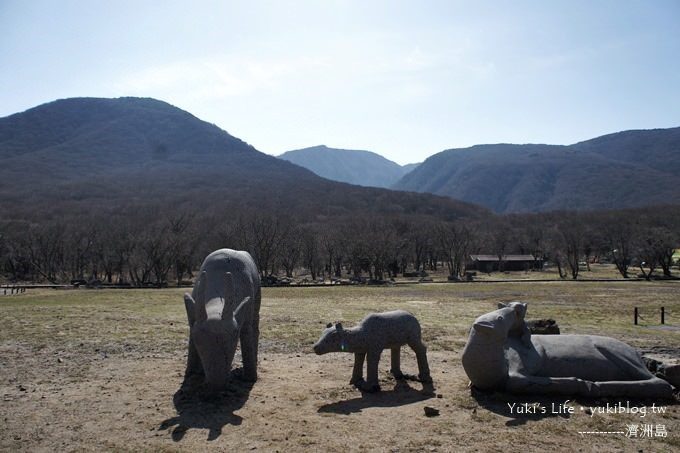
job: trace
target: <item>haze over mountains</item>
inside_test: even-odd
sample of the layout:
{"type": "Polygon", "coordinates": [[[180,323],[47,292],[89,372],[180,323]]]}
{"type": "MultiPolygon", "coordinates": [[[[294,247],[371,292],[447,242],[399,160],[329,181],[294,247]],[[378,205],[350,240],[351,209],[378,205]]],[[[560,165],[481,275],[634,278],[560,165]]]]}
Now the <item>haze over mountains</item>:
{"type": "Polygon", "coordinates": [[[593,210],[631,208],[680,203],[680,128],[630,131],[612,134],[568,146],[542,145],[480,145],[469,148],[447,150],[430,157],[417,168],[395,184],[392,188],[437,194],[481,205],[500,213],[535,212],[558,210],[593,210]]]}
{"type": "MultiPolygon", "coordinates": [[[[437,194],[483,206],[500,213],[538,212],[560,210],[593,210],[631,208],[680,203],[680,128],[649,130],[634,130],[607,135],[568,146],[527,144],[521,145],[507,144],[479,145],[463,149],[452,149],[435,154],[387,186],[399,190],[437,194]]],[[[372,153],[328,149],[323,146],[286,153],[282,156],[331,179],[347,181],[370,181],[367,185],[378,184],[378,175],[384,175],[381,183],[386,184],[398,169],[406,170],[393,162],[376,159],[372,153]]]]}
{"type": "Polygon", "coordinates": [[[489,214],[485,209],[443,197],[354,186],[324,179],[301,167],[262,153],[224,131],[164,102],[146,98],[72,98],[49,103],[0,119],[0,207],[5,219],[85,215],[114,209],[155,211],[200,210],[221,215],[236,216],[247,210],[284,212],[302,221],[312,222],[324,219],[366,215],[370,213],[428,216],[451,220],[463,217],[475,218],[489,214]]]}
{"type": "Polygon", "coordinates": [[[349,150],[330,148],[323,145],[285,152],[277,157],[304,167],[325,178],[337,181],[364,186],[389,188],[410,171],[418,165],[416,164],[402,166],[376,153],[360,150],[349,150]]]}
{"type": "Polygon", "coordinates": [[[428,216],[447,219],[485,216],[489,209],[499,213],[611,209],[680,204],[680,128],[620,132],[568,146],[499,144],[447,150],[434,155],[411,171],[368,151],[337,150],[321,146],[285,153],[280,160],[260,152],[222,130],[164,102],[143,98],[73,98],[53,102],[0,119],[0,208],[12,215],[22,211],[47,215],[110,209],[114,206],[130,209],[152,205],[172,208],[213,209],[216,204],[235,212],[245,209],[283,210],[308,221],[329,217],[383,213],[428,216]],[[372,187],[362,187],[325,179],[317,175],[372,187]],[[288,159],[313,170],[316,174],[283,159],[288,159]],[[374,188],[389,185],[400,192],[374,188]]]}

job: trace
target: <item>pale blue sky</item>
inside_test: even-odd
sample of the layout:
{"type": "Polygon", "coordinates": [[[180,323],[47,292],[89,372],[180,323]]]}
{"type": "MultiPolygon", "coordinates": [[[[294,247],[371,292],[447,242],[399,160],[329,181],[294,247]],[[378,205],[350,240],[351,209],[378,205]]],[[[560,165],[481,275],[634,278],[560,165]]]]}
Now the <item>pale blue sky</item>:
{"type": "Polygon", "coordinates": [[[104,97],[139,96],[156,98],[171,103],[270,154],[316,145],[374,151],[401,164],[420,161],[444,149],[499,142],[569,144],[616,131],[680,126],[680,0],[535,0],[477,1],[265,0],[220,1],[130,0],[0,0],[0,118],[60,98],[84,96],[104,97]]]}

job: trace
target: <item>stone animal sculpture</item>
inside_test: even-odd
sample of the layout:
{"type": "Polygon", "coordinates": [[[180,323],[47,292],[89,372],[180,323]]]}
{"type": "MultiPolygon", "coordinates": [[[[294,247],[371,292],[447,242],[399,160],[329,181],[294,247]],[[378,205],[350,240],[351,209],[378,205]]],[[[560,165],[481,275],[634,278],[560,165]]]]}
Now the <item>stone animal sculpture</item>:
{"type": "Polygon", "coordinates": [[[407,344],[413,349],[416,354],[419,371],[418,378],[422,383],[432,383],[426,353],[426,347],[421,340],[421,330],[419,322],[414,315],[405,311],[398,310],[389,312],[368,314],[356,327],[344,329],[340,322],[334,326],[329,324],[313,347],[315,353],[320,355],[332,352],[347,352],[355,354],[354,367],[350,383],[367,392],[375,392],[380,390],[378,378],[378,365],[381,354],[384,349],[391,349],[391,372],[398,380],[406,377],[400,370],[400,350],[402,345],[407,344]],[[363,381],[363,364],[367,356],[367,382],[363,381]]]}
{"type": "Polygon", "coordinates": [[[589,335],[532,335],[524,320],[528,305],[513,301],[507,306],[499,303],[499,309],[481,316],[475,320],[462,355],[463,367],[473,386],[482,390],[506,390],[512,393],[535,394],[557,394],[592,397],[615,396],[670,398],[674,389],[669,383],[652,375],[645,366],[638,352],[630,346],[613,338],[589,335]]]}
{"type": "Polygon", "coordinates": [[[247,252],[228,249],[221,249],[213,252],[206,257],[200,269],[200,275],[194,287],[191,295],[185,293],[184,300],[190,328],[189,348],[185,379],[196,376],[203,377],[209,389],[215,391],[224,390],[228,382],[235,353],[239,339],[243,362],[243,379],[254,382],[257,378],[257,361],[259,330],[259,313],[261,301],[260,279],[256,266],[251,256],[247,252]]]}

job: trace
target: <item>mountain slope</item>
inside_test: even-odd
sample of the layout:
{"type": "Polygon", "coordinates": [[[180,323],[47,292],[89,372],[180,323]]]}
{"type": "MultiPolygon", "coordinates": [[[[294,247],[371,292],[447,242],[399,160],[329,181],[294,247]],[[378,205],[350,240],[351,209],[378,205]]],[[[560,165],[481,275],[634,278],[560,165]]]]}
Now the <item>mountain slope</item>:
{"type": "Polygon", "coordinates": [[[499,213],[548,211],[553,210],[587,210],[629,208],[665,204],[680,204],[680,189],[676,181],[680,175],[680,128],[652,131],[629,131],[602,137],[568,146],[546,145],[479,145],[464,149],[452,149],[435,154],[392,186],[397,189],[437,194],[481,205],[499,213]]]}
{"type": "Polygon", "coordinates": [[[235,216],[245,210],[284,211],[304,221],[377,212],[435,216],[451,218],[486,215],[487,210],[441,197],[358,187],[326,180],[303,168],[262,153],[224,131],[164,102],[140,98],[101,99],[93,98],[76,98],[56,101],[0,119],[0,208],[7,218],[71,216],[109,209],[175,210],[179,209],[212,211],[235,216]]]}
{"type": "Polygon", "coordinates": [[[370,151],[335,149],[323,145],[285,152],[278,157],[304,167],[325,178],[337,181],[369,187],[389,187],[408,172],[410,167],[406,168],[379,155],[370,151]]]}
{"type": "Polygon", "coordinates": [[[667,129],[631,130],[610,134],[575,144],[571,146],[577,150],[593,152],[611,160],[643,166],[666,173],[680,176],[680,127],[667,129]]]}

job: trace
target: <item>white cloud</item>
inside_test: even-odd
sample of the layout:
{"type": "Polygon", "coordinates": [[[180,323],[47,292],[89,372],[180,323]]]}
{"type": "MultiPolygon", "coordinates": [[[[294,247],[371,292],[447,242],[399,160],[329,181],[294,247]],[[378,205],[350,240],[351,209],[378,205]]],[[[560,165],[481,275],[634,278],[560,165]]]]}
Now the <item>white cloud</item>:
{"type": "MultiPolygon", "coordinates": [[[[260,93],[286,89],[287,86],[300,80],[312,81],[320,75],[328,71],[328,58],[299,57],[290,59],[281,58],[267,59],[244,58],[239,56],[220,55],[198,59],[174,62],[169,64],[148,67],[136,72],[123,75],[115,84],[116,90],[121,92],[147,96],[154,93],[181,93],[183,98],[202,99],[221,99],[248,96],[260,93]]],[[[318,82],[324,83],[320,78],[318,82]]]]}

